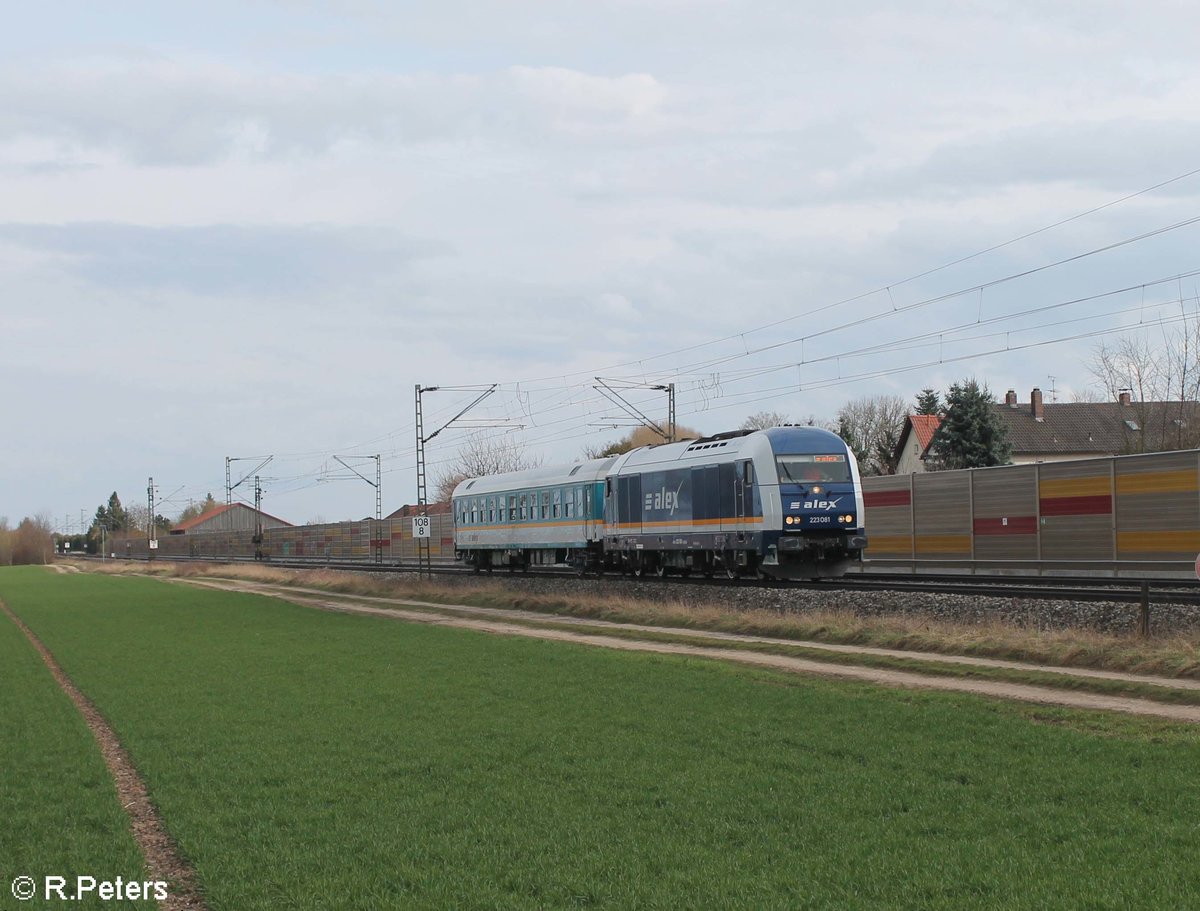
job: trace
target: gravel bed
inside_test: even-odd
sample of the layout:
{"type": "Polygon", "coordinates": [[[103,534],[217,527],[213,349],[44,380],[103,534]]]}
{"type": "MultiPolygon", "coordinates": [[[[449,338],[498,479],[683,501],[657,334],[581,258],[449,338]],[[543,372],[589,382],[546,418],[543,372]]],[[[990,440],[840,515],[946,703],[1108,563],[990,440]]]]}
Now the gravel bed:
{"type": "MultiPolygon", "coordinates": [[[[1136,633],[1140,609],[1138,604],[1110,602],[1007,598],[906,591],[866,591],[794,589],[787,586],[699,584],[657,580],[644,581],[618,577],[602,579],[563,576],[511,575],[499,572],[493,576],[437,576],[439,584],[471,586],[489,582],[532,594],[605,596],[690,605],[717,605],[738,610],[763,609],[784,613],[817,610],[847,610],[861,616],[907,615],[970,624],[1001,622],[1032,629],[1086,629],[1109,633],[1136,633]]],[[[1200,632],[1200,606],[1155,603],[1151,602],[1151,631],[1156,634],[1200,632]]]]}

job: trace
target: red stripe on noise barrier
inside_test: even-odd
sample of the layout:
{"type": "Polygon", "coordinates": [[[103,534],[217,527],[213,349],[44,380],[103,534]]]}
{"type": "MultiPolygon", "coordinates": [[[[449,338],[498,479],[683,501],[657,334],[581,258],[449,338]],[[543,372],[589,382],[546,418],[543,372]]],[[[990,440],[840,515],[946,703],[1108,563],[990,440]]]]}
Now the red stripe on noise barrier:
{"type": "Polygon", "coordinates": [[[885,491],[864,491],[863,495],[865,507],[909,506],[911,500],[911,492],[907,489],[885,491]]]}
{"type": "Polygon", "coordinates": [[[1018,516],[1014,517],[994,518],[976,518],[973,524],[974,532],[976,536],[999,535],[1013,535],[1034,534],[1037,530],[1037,518],[1033,516],[1018,516]]]}
{"type": "Polygon", "coordinates": [[[1040,498],[1039,507],[1042,516],[1095,515],[1112,514],[1112,499],[1110,494],[1099,495],[1049,498],[1040,498]]]}

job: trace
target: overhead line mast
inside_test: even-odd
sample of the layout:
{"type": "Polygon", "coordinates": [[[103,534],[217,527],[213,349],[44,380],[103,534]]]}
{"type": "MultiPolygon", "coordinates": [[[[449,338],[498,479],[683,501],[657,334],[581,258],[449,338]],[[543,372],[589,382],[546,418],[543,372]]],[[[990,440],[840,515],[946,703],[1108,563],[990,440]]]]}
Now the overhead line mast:
{"type": "MultiPolygon", "coordinates": [[[[495,392],[500,384],[493,383],[469,404],[448,421],[428,436],[424,435],[424,430],[422,397],[424,393],[439,391],[445,387],[424,387],[419,384],[415,385],[415,401],[418,515],[414,521],[414,530],[418,520],[424,520],[424,528],[428,533],[427,496],[427,477],[425,451],[426,444],[452,425],[483,400],[495,392]]],[[[416,541],[419,573],[432,573],[429,536],[426,534],[421,536],[414,536],[416,541]]],[[[455,387],[461,392],[463,387],[455,387]]]]}
{"type": "Polygon", "coordinates": [[[376,474],[375,481],[372,481],[346,462],[342,457],[335,454],[333,458],[361,479],[375,488],[376,500],[374,527],[369,537],[374,554],[376,563],[383,563],[382,549],[383,545],[381,536],[382,524],[381,465],[381,454],[362,456],[346,456],[352,459],[374,459],[376,463],[376,474]]]}

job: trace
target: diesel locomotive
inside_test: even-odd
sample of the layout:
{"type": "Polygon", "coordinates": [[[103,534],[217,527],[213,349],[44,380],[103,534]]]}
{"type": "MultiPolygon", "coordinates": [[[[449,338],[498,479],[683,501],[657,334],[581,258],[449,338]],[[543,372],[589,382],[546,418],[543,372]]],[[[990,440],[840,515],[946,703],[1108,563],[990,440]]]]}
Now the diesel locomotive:
{"type": "Polygon", "coordinates": [[[867,543],[861,480],[853,453],[838,436],[820,428],[788,426],[756,431],[736,431],[688,441],[642,447],[616,457],[465,480],[457,486],[452,497],[456,557],[479,570],[526,568],[531,565],[570,564],[582,572],[620,571],[636,575],[699,574],[749,575],[784,579],[837,577],[860,559],[867,543]]]}

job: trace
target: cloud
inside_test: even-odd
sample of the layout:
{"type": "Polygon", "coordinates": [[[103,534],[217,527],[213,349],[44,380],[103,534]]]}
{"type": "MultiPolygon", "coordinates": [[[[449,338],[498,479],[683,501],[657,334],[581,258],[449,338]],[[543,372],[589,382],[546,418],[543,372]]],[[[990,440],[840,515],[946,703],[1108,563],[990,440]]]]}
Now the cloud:
{"type": "Polygon", "coordinates": [[[36,73],[10,68],[0,73],[0,142],[41,142],[66,159],[88,149],[115,153],[139,164],[196,166],[227,160],[322,156],[346,144],[419,144],[482,138],[525,139],[549,131],[610,130],[649,116],[662,106],[668,91],[649,74],[598,76],[559,67],[512,66],[484,77],[456,74],[415,73],[314,74],[257,71],[200,60],[95,60],[48,66],[36,73]]]}
{"type": "Polygon", "coordinates": [[[395,230],[362,227],[346,228],[319,226],[144,226],[101,223],[47,224],[0,224],[0,241],[53,258],[53,267],[109,291],[172,289],[196,295],[254,295],[274,297],[298,297],[302,302],[329,290],[384,283],[398,276],[415,263],[452,253],[447,244],[408,237],[395,230]]]}

